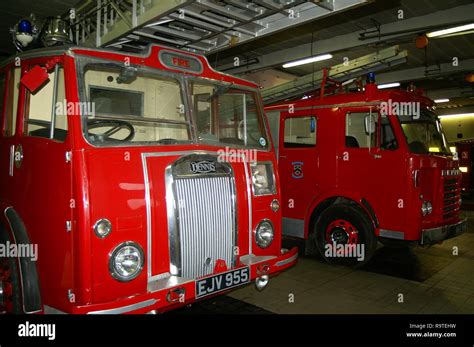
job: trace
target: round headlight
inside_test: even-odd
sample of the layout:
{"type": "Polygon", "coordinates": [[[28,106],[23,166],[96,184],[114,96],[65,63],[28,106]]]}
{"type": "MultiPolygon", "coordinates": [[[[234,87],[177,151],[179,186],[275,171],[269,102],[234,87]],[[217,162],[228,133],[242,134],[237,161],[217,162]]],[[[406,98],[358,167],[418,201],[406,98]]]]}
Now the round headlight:
{"type": "Polygon", "coordinates": [[[433,210],[433,209],[432,205],[430,201],[427,201],[426,204],[428,214],[431,214],[433,210]]]}
{"type": "Polygon", "coordinates": [[[139,275],[143,267],[144,261],[144,254],[142,248],[138,244],[129,241],[121,244],[112,251],[109,262],[109,269],[112,276],[119,281],[128,281],[133,279],[139,275]]]}
{"type": "Polygon", "coordinates": [[[262,220],[258,225],[256,229],[255,238],[257,245],[261,248],[267,248],[272,242],[274,238],[274,231],[273,224],[268,220],[262,220]]]}
{"type": "Polygon", "coordinates": [[[428,213],[427,205],[425,201],[423,201],[422,204],[421,211],[423,216],[426,216],[428,213]]]}
{"type": "Polygon", "coordinates": [[[425,216],[432,213],[433,209],[432,205],[430,201],[423,201],[421,209],[422,215],[425,216]]]}
{"type": "Polygon", "coordinates": [[[95,223],[93,228],[95,233],[98,237],[103,238],[107,236],[112,230],[112,226],[111,222],[107,219],[104,218],[99,220],[95,223]]]}

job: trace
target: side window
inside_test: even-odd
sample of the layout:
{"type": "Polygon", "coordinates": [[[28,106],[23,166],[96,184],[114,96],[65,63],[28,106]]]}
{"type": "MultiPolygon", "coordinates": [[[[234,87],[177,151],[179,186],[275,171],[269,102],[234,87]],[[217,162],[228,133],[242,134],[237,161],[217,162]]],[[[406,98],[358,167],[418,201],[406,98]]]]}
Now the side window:
{"type": "Polygon", "coordinates": [[[27,113],[25,122],[25,133],[27,136],[47,138],[63,142],[66,138],[67,134],[67,104],[65,96],[64,73],[62,68],[57,67],[53,72],[49,73],[49,79],[41,89],[34,93],[27,92],[27,113]]]}
{"type": "Polygon", "coordinates": [[[377,129],[376,123],[378,117],[378,113],[372,113],[372,115],[368,112],[356,112],[352,113],[346,113],[346,124],[345,143],[346,147],[351,148],[371,148],[376,146],[376,135],[377,133],[375,129],[377,129]],[[366,126],[366,116],[367,118],[372,117],[375,123],[373,124],[374,130],[371,134],[367,131],[366,126]]]}
{"type": "Polygon", "coordinates": [[[16,131],[17,112],[20,81],[21,71],[20,67],[17,67],[10,70],[8,84],[6,87],[7,94],[6,99],[4,125],[3,132],[4,136],[9,137],[14,136],[16,131]]]}
{"type": "Polygon", "coordinates": [[[286,148],[301,148],[314,147],[316,144],[316,117],[297,117],[295,118],[289,118],[285,119],[284,132],[284,144],[286,148]]]}
{"type": "Polygon", "coordinates": [[[381,143],[380,148],[383,150],[395,150],[398,148],[398,144],[391,125],[387,116],[382,116],[381,119],[381,143]]]}

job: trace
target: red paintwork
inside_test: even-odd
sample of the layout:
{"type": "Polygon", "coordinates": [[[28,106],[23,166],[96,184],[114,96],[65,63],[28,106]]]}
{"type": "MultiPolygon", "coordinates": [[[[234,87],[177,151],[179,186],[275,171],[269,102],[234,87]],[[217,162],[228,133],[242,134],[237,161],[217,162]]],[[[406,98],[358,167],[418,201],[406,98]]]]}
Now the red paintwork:
{"type": "MultiPolygon", "coordinates": [[[[404,232],[404,241],[420,241],[422,230],[457,223],[459,219],[459,203],[456,204],[452,218],[442,219],[443,180],[441,170],[458,168],[458,162],[451,158],[438,155],[420,155],[410,153],[400,123],[395,115],[388,115],[400,148],[393,151],[373,147],[371,155],[365,148],[345,148],[345,118],[347,112],[368,111],[370,106],[360,106],[361,103],[379,103],[390,99],[394,102],[420,102],[422,107],[432,107],[434,102],[418,93],[399,90],[378,90],[375,84],[368,84],[364,92],[339,94],[317,98],[316,93],[313,98],[292,100],[279,104],[265,106],[266,114],[276,112],[280,121],[279,132],[279,168],[282,190],[282,214],[284,218],[304,220],[304,238],[308,239],[311,217],[316,209],[328,199],[342,197],[356,202],[369,214],[367,207],[362,204],[363,198],[369,203],[380,225],[374,230],[378,237],[381,229],[404,232]],[[312,148],[286,148],[282,145],[285,118],[315,115],[317,119],[316,134],[316,146],[312,148]],[[422,202],[420,194],[433,203],[433,213],[423,218],[420,212],[422,202]],[[300,179],[292,178],[293,167],[291,162],[304,162],[304,177],[300,179]],[[416,169],[420,170],[421,187],[414,187],[412,173],[416,169]],[[343,155],[348,153],[350,160],[343,160],[343,155]],[[399,208],[399,199],[403,199],[403,208],[399,208]],[[291,208],[289,201],[295,202],[291,208]],[[294,112],[290,113],[290,105],[294,112]]],[[[459,195],[460,176],[456,176],[456,191],[459,195]]]]}
{"type": "MultiPolygon", "coordinates": [[[[0,207],[2,212],[0,221],[4,226],[8,225],[2,211],[12,205],[23,220],[32,243],[38,244],[39,256],[37,263],[43,304],[68,313],[85,313],[96,310],[109,310],[157,298],[155,305],[129,312],[141,313],[153,310],[164,311],[188,304],[195,300],[194,280],[178,287],[186,289],[185,302],[169,304],[166,298],[171,288],[149,292],[147,288],[147,265],[136,279],[128,282],[119,282],[110,275],[108,267],[109,252],[125,240],[140,243],[147,257],[147,218],[142,154],[154,152],[203,151],[216,152],[223,148],[207,145],[169,145],[98,148],[87,143],[83,136],[80,115],[68,114],[68,136],[64,143],[48,139],[23,136],[23,114],[25,99],[25,89],[22,85],[20,91],[16,136],[12,137],[0,137],[0,207]],[[23,164],[10,178],[9,169],[10,145],[23,146],[24,156],[23,164]],[[96,220],[107,217],[114,226],[113,233],[100,240],[91,229],[96,220]],[[72,162],[66,164],[65,153],[72,151],[72,162]],[[66,223],[72,220],[72,232],[66,232],[66,223]],[[68,289],[74,293],[74,303],[68,299],[68,289]],[[125,155],[131,159],[124,162],[125,155]],[[76,206],[70,205],[73,198],[76,206]]],[[[269,266],[268,274],[275,274],[295,264],[297,250],[281,251],[281,212],[273,212],[270,208],[271,200],[280,198],[279,183],[276,195],[259,197],[249,196],[243,165],[232,164],[235,173],[238,207],[238,243],[241,257],[249,253],[249,226],[254,231],[257,224],[264,218],[270,219],[275,227],[275,239],[271,246],[263,250],[252,241],[255,256],[273,256],[270,260],[257,262],[251,265],[251,279],[258,277],[256,267],[263,263],[269,266]],[[252,200],[253,210],[251,227],[248,216],[248,199],[252,200]],[[287,259],[286,264],[276,264],[287,259]]],[[[64,67],[67,102],[79,102],[76,76],[75,57],[84,55],[122,62],[128,57],[130,63],[183,74],[182,71],[169,69],[161,64],[157,58],[160,51],[164,49],[186,55],[190,53],[154,46],[147,57],[72,47],[52,56],[45,51],[44,57],[21,60],[23,73],[32,66],[58,60],[64,67]]],[[[151,189],[152,221],[157,230],[152,230],[154,255],[152,262],[152,274],[168,272],[170,267],[164,177],[164,168],[177,159],[178,154],[152,158],[148,161],[151,189]]],[[[213,71],[204,57],[192,55],[200,60],[204,68],[201,76],[258,89],[253,83],[213,71]]],[[[258,152],[259,160],[273,162],[276,169],[275,153],[271,150],[258,152]]],[[[0,67],[0,73],[12,67],[12,62],[0,67]]]]}
{"type": "Polygon", "coordinates": [[[463,192],[469,193],[473,191],[472,182],[472,157],[474,142],[473,140],[466,140],[464,141],[460,141],[455,143],[456,147],[456,152],[458,153],[459,161],[459,166],[467,168],[467,172],[462,172],[461,188],[463,192]]]}

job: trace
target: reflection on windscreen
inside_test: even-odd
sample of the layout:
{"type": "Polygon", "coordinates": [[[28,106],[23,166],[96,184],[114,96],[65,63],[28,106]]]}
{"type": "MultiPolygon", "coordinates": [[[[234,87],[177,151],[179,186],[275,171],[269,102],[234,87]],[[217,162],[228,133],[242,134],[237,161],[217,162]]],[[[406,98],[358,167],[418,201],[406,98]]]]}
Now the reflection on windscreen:
{"type": "Polygon", "coordinates": [[[405,135],[410,151],[413,153],[421,154],[436,153],[450,154],[447,148],[446,140],[439,121],[434,114],[425,111],[419,119],[413,119],[413,117],[401,117],[401,125],[405,135]]]}
{"type": "Polygon", "coordinates": [[[266,148],[267,140],[264,135],[262,119],[258,112],[255,93],[227,86],[208,84],[204,84],[193,82],[191,86],[193,101],[194,112],[196,119],[199,142],[204,143],[218,143],[250,146],[261,148],[266,148]]]}
{"type": "Polygon", "coordinates": [[[189,122],[186,118],[181,93],[180,83],[174,79],[138,72],[133,76],[124,78],[124,70],[120,68],[96,64],[86,66],[85,75],[85,82],[89,100],[95,103],[95,116],[88,119],[87,126],[88,139],[93,143],[148,142],[168,143],[190,140],[189,122]]]}

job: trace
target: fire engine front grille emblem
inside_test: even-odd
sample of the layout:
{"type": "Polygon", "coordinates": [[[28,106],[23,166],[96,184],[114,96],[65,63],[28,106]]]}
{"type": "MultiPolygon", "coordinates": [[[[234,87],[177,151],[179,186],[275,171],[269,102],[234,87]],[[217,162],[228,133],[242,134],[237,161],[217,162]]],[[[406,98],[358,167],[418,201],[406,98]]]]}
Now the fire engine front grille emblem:
{"type": "Polygon", "coordinates": [[[190,164],[190,171],[195,174],[199,174],[216,172],[216,166],[215,162],[211,161],[204,160],[202,161],[191,161],[190,164]]]}

